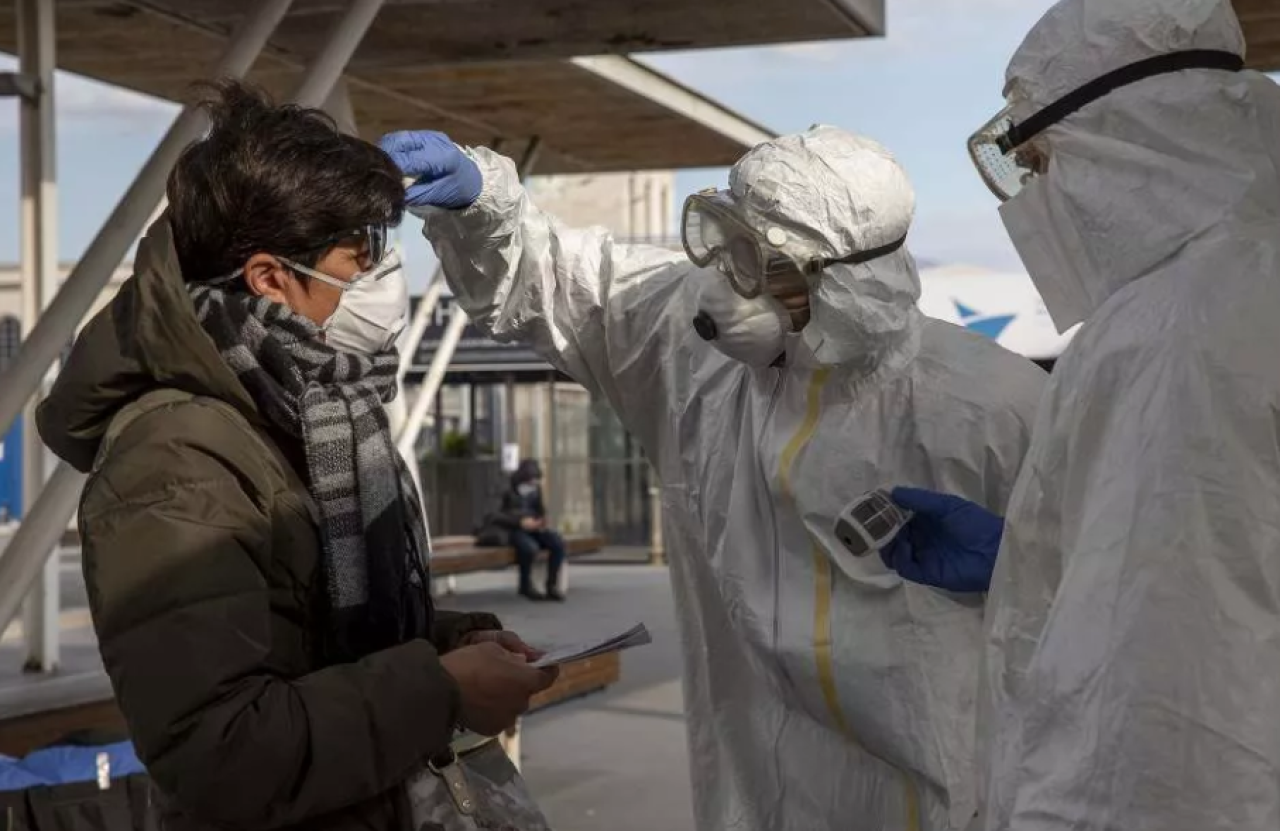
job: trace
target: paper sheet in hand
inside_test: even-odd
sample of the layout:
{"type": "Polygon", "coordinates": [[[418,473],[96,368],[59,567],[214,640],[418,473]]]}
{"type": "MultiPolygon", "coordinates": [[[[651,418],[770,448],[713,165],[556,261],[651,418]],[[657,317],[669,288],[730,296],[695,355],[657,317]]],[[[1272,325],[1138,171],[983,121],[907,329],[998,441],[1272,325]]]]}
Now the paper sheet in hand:
{"type": "Polygon", "coordinates": [[[550,667],[577,660],[648,644],[653,641],[645,625],[641,623],[624,632],[604,639],[550,649],[545,656],[533,664],[534,667],[550,667]]]}

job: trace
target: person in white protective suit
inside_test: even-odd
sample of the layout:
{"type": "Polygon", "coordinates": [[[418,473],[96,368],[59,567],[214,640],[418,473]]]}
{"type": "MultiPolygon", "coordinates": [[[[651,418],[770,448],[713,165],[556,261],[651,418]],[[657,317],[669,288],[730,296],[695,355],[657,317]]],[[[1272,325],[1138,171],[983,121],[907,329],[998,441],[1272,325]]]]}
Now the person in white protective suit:
{"type": "MultiPolygon", "coordinates": [[[[1053,372],[1027,461],[1008,510],[989,598],[988,686],[979,726],[987,749],[987,831],[1274,831],[1280,827],[1280,203],[1280,88],[1262,74],[1242,70],[1245,41],[1229,0],[1063,0],[1028,35],[1009,66],[1006,93],[1011,109],[978,134],[973,145],[982,175],[1003,200],[1003,221],[1060,330],[1086,320],[1053,372]]],[[[969,530],[983,531],[976,509],[942,505],[915,538],[914,563],[972,558],[969,530]]]]}
{"type": "Polygon", "coordinates": [[[611,403],[657,467],[662,486],[664,528],[683,639],[686,698],[697,824],[701,829],[913,831],[961,828],[974,816],[973,726],[981,637],[981,601],[906,584],[871,556],[847,574],[833,567],[833,521],[845,505],[871,488],[899,481],[954,491],[991,508],[1003,508],[1024,453],[1045,377],[1042,369],[978,336],[918,312],[919,276],[904,244],[915,206],[906,174],[882,146],[835,128],[820,127],[755,147],[732,168],[729,189],[691,196],[684,213],[684,254],[655,246],[622,244],[602,229],[569,229],[533,205],[509,160],[483,149],[458,150],[437,134],[391,134],[382,145],[419,184],[408,190],[460,305],[495,340],[528,342],[560,369],[611,403]],[[461,210],[420,209],[463,203],[461,210]]]}

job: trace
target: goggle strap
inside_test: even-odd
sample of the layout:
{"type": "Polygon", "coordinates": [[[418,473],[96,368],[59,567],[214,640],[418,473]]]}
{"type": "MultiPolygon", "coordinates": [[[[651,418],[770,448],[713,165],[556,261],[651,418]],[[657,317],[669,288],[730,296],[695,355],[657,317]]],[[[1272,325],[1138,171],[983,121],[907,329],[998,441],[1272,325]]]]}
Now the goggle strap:
{"type": "Polygon", "coordinates": [[[1013,125],[1006,134],[997,138],[996,144],[1003,153],[1008,154],[1055,124],[1072,115],[1090,103],[1118,89],[1152,77],[1192,69],[1213,69],[1234,72],[1244,70],[1245,60],[1235,53],[1217,50],[1187,50],[1157,56],[1132,63],[1099,77],[1057,100],[1021,123],[1013,125]]]}
{"type": "MultiPolygon", "coordinates": [[[[824,261],[828,264],[862,264],[882,258],[899,250],[905,245],[906,235],[894,242],[864,251],[858,252],[848,256],[824,261]]],[[[817,263],[824,263],[820,259],[817,263]]]]}
{"type": "Polygon", "coordinates": [[[326,284],[344,291],[351,286],[347,283],[283,257],[276,257],[279,260],[291,269],[326,284]]]}

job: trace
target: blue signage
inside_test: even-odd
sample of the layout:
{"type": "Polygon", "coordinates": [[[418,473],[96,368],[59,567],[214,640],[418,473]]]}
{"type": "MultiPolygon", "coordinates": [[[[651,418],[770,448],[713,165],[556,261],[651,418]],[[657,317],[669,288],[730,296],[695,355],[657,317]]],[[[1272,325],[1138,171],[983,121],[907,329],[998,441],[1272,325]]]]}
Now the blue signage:
{"type": "Polygon", "coordinates": [[[22,442],[23,422],[20,416],[0,443],[0,523],[20,520],[22,511],[22,442]]]}
{"type": "Polygon", "coordinates": [[[961,325],[970,330],[997,341],[1017,315],[985,315],[957,301],[953,300],[961,325]]]}

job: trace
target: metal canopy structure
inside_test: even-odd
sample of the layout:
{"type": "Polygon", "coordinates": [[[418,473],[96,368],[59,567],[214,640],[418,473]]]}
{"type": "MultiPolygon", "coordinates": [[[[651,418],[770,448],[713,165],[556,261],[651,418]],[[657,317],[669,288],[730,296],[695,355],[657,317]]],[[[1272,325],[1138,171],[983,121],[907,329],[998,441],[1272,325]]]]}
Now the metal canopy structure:
{"type": "MultiPolygon", "coordinates": [[[[877,35],[883,32],[884,0],[680,0],[535,0],[514,4],[494,0],[388,0],[343,73],[358,127],[367,139],[395,129],[438,128],[462,144],[486,144],[498,138],[520,141],[537,135],[544,145],[537,172],[547,174],[722,166],[730,164],[748,147],[769,137],[769,131],[620,53],[639,49],[694,48],[877,35]]],[[[58,67],[166,100],[187,101],[191,83],[207,75],[234,27],[255,4],[250,0],[57,0],[58,67]]],[[[296,84],[347,4],[330,0],[297,0],[247,77],[283,98],[296,84]]],[[[0,50],[16,50],[15,20],[11,4],[0,2],[0,50]]]]}
{"type": "Polygon", "coordinates": [[[1232,0],[1240,20],[1248,43],[1248,62],[1251,67],[1263,71],[1271,71],[1280,70],[1280,0],[1232,0]]]}

